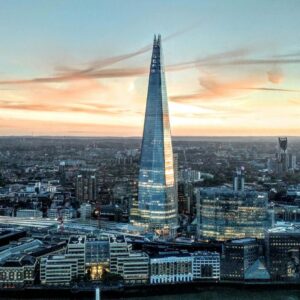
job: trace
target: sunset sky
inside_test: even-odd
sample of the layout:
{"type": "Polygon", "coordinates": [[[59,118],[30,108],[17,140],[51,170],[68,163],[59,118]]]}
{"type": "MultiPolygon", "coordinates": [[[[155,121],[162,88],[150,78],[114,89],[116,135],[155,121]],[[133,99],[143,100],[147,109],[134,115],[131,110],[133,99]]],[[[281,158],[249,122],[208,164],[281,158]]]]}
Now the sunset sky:
{"type": "Polygon", "coordinates": [[[153,36],[159,32],[162,36],[172,134],[176,136],[281,135],[300,136],[300,0],[222,0],[180,0],[115,0],[47,0],[10,0],[0,2],[0,135],[132,136],[141,136],[146,102],[148,77],[153,36]]]}

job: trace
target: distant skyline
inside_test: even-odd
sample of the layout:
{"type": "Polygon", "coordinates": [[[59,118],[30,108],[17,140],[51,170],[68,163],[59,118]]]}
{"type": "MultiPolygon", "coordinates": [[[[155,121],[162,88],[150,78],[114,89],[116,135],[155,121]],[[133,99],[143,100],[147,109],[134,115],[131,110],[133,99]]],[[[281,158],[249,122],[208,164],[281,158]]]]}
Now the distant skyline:
{"type": "Polygon", "coordinates": [[[222,1],[136,0],[102,1],[54,0],[50,1],[12,0],[1,2],[0,17],[0,135],[124,136],[141,136],[145,111],[150,60],[153,36],[158,33],[162,35],[170,113],[171,131],[174,136],[276,136],[281,135],[300,136],[300,0],[279,0],[251,1],[228,0],[222,1]]]}

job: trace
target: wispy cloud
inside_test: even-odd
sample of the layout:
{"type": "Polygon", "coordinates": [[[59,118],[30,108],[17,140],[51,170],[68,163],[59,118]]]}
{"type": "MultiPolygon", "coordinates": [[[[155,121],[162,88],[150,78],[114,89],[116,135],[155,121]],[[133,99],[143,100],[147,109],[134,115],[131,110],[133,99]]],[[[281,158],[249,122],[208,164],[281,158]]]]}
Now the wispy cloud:
{"type": "MultiPolygon", "coordinates": [[[[148,74],[148,66],[133,68],[129,67],[119,68],[106,68],[119,62],[130,59],[134,57],[145,53],[151,50],[151,45],[147,45],[133,52],[117,56],[110,57],[99,60],[92,61],[87,67],[82,68],[61,66],[55,68],[59,71],[50,76],[24,79],[0,80],[0,85],[42,83],[49,83],[85,80],[91,78],[111,78],[134,77],[148,74]]],[[[248,56],[255,50],[250,47],[248,48],[241,48],[219,53],[188,61],[166,66],[166,71],[179,71],[192,68],[203,67],[239,66],[242,65],[267,65],[296,64],[300,63],[300,58],[285,58],[275,57],[258,59],[250,58],[246,58],[247,54],[248,56]]],[[[279,74],[270,71],[269,77],[271,82],[272,81],[280,80],[279,74]]],[[[175,37],[185,31],[174,33],[165,39],[169,39],[175,37]]]]}
{"type": "MultiPolygon", "coordinates": [[[[279,92],[300,93],[300,90],[289,89],[268,87],[262,86],[267,83],[266,79],[260,74],[254,74],[251,76],[245,76],[238,79],[225,81],[218,78],[214,75],[210,74],[204,74],[199,78],[200,89],[194,93],[175,95],[171,96],[170,99],[175,102],[192,102],[195,100],[203,100],[224,99],[230,97],[239,97],[246,93],[244,91],[258,91],[279,92]]],[[[273,83],[279,83],[278,75],[273,74],[273,83]]],[[[268,81],[271,81],[269,77],[268,81]]]]}

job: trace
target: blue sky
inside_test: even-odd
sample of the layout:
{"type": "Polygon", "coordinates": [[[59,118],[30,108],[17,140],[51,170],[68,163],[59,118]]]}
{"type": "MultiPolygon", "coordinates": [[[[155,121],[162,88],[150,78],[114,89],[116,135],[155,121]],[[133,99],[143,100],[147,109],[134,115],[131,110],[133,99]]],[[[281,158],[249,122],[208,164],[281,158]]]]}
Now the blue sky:
{"type": "MultiPolygon", "coordinates": [[[[239,0],[215,1],[144,0],[94,1],[59,1],[51,0],[29,1],[11,0],[1,2],[0,15],[0,81],[52,76],[62,67],[81,68],[96,60],[132,52],[152,43],[154,33],[161,33],[163,37],[178,32],[183,32],[163,44],[166,65],[179,63],[239,49],[247,50],[247,59],[270,58],[300,52],[300,0],[278,1],[274,0],[254,1],[239,0]]],[[[299,63],[274,63],[263,70],[260,65],[214,68],[196,68],[173,74],[167,74],[169,95],[192,94],[199,90],[199,77],[208,73],[216,80],[226,81],[231,86],[228,81],[244,76],[253,78],[257,73],[264,74],[274,67],[284,77],[276,87],[282,89],[299,89],[299,63]]],[[[3,85],[0,91],[0,100],[20,99],[31,104],[33,96],[25,92],[26,87],[18,85],[3,85]]],[[[226,95],[227,106],[231,106],[233,100],[240,97],[249,99],[243,104],[253,101],[270,101],[270,93],[260,93],[252,95],[226,95]]],[[[150,52],[123,62],[118,66],[126,68],[133,66],[148,67],[150,52]]],[[[133,82],[114,78],[98,80],[99,84],[107,85],[112,90],[123,89],[133,82]]],[[[271,94],[275,101],[295,101],[294,112],[298,107],[299,93],[285,94],[271,94]]],[[[140,98],[146,90],[146,79],[135,78],[135,86],[143,86],[137,93],[140,98]]],[[[198,127],[200,135],[211,125],[207,124],[190,124],[196,133],[198,127]]],[[[2,133],[24,133],[18,129],[9,128],[5,125],[2,133]]],[[[182,121],[173,122],[178,134],[183,134],[182,121]]],[[[265,124],[256,124],[259,133],[268,126],[265,124]]],[[[270,82],[259,83],[258,87],[270,87],[270,82]]],[[[299,134],[295,129],[296,119],[290,123],[294,133],[299,134]]],[[[113,92],[110,101],[114,101],[116,97],[120,97],[119,93],[113,92]]],[[[195,105],[204,104],[202,99],[186,105],[195,105]]],[[[21,104],[17,112],[20,123],[22,118],[21,104]]],[[[235,123],[223,123],[224,128],[232,128],[235,123]]],[[[203,108],[214,109],[215,104],[209,108],[209,103],[205,103],[203,108]]],[[[128,134],[140,134],[141,130],[137,132],[128,130],[128,134]]],[[[269,122],[273,123],[277,111],[272,116],[269,122]]],[[[46,84],[45,88],[61,88],[46,84]]],[[[48,116],[47,120],[52,123],[55,119],[48,116]]],[[[173,108],[175,119],[178,108],[173,108]]],[[[34,116],[34,121],[38,124],[39,120],[34,116]]],[[[9,119],[5,113],[3,119],[9,119]]],[[[80,104],[85,99],[79,99],[80,104]]],[[[277,133],[276,128],[271,132],[277,133]]]]}

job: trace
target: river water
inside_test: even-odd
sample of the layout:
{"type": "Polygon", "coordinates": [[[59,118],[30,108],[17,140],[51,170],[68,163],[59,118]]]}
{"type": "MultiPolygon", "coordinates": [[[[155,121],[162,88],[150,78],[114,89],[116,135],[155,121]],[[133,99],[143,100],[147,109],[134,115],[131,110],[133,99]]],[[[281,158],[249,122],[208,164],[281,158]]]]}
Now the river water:
{"type": "MultiPolygon", "coordinates": [[[[235,289],[227,288],[218,288],[214,290],[203,291],[195,293],[181,294],[171,295],[153,296],[149,295],[148,297],[128,297],[122,299],[124,300],[300,300],[300,290],[263,290],[258,291],[241,289],[233,288],[235,289]]],[[[52,298],[47,297],[43,298],[31,298],[37,300],[67,300],[71,299],[75,300],[95,300],[91,297],[62,298],[58,297],[52,298]]],[[[21,297],[19,298],[4,298],[8,300],[25,299],[21,297]]],[[[105,299],[103,296],[101,300],[105,299]]]]}
{"type": "Polygon", "coordinates": [[[146,297],[130,298],[133,300],[180,300],[300,300],[300,291],[286,290],[260,291],[231,289],[230,289],[218,289],[214,291],[210,290],[196,293],[187,294],[169,295],[158,296],[152,297],[146,297]]]}

